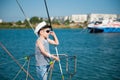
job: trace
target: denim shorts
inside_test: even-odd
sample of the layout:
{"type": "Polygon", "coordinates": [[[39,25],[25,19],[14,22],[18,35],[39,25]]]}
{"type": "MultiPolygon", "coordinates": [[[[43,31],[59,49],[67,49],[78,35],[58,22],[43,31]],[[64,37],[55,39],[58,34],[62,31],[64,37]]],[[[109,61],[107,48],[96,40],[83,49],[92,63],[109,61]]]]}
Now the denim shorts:
{"type": "Polygon", "coordinates": [[[48,68],[49,70],[50,65],[43,65],[41,66],[36,66],[36,69],[37,75],[39,79],[40,80],[47,80],[48,72],[48,68]]]}

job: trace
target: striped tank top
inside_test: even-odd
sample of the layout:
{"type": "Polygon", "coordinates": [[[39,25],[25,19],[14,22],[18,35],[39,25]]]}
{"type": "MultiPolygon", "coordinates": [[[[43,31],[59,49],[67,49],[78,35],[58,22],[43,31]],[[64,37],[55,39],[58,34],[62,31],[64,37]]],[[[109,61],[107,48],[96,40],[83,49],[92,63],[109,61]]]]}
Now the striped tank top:
{"type": "MultiPolygon", "coordinates": [[[[36,62],[36,66],[47,65],[49,65],[50,59],[49,61],[49,57],[44,56],[41,52],[40,48],[36,45],[35,50],[35,54],[36,62]]],[[[48,53],[50,53],[49,46],[49,44],[47,40],[45,38],[44,40],[43,38],[42,43],[45,49],[48,53]]],[[[39,37],[38,39],[40,39],[39,37]]]]}

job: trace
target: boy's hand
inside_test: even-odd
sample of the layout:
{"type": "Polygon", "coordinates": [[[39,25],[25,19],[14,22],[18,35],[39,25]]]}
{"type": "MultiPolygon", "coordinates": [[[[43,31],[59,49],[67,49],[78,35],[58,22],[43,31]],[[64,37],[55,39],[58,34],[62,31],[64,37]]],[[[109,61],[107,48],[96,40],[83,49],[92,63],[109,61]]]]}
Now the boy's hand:
{"type": "Polygon", "coordinates": [[[55,60],[58,61],[59,61],[59,58],[55,56],[55,60]]]}
{"type": "Polygon", "coordinates": [[[55,32],[54,31],[50,31],[50,35],[55,36],[55,32]]]}
{"type": "Polygon", "coordinates": [[[56,60],[57,61],[59,61],[59,58],[56,56],[52,55],[52,58],[56,60]]]}

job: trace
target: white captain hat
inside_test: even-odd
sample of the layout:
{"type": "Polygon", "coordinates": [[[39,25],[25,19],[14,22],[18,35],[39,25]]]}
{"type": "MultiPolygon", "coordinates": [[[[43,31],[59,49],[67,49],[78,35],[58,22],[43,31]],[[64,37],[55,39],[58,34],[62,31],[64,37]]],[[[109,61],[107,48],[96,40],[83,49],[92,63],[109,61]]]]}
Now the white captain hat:
{"type": "Polygon", "coordinates": [[[38,36],[38,31],[42,28],[46,26],[48,24],[44,21],[40,23],[36,26],[36,27],[34,31],[36,35],[37,34],[38,36]]]}

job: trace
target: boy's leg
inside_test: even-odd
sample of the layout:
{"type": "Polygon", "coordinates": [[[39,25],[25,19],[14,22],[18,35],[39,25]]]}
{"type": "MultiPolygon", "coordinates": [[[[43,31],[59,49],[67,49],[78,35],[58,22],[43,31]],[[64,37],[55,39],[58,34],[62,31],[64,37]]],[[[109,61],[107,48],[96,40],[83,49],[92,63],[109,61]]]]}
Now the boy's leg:
{"type": "Polygon", "coordinates": [[[47,69],[48,69],[46,65],[42,66],[36,66],[36,69],[37,75],[39,79],[40,80],[47,80],[47,76],[48,74],[47,69]]]}

